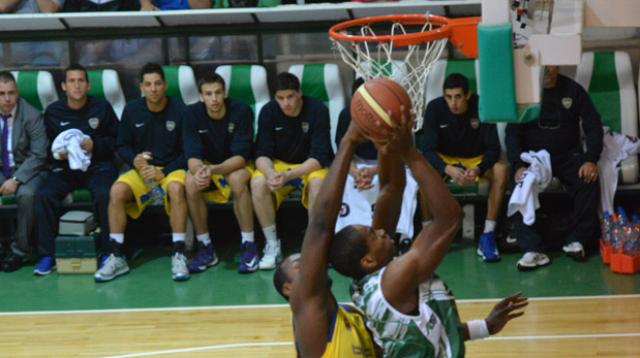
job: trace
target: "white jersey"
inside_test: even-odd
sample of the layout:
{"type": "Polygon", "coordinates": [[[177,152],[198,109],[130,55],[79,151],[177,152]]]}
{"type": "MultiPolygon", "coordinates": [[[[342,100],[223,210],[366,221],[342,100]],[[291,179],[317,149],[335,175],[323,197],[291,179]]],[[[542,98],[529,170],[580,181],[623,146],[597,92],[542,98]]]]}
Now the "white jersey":
{"type": "Polygon", "coordinates": [[[364,313],[366,323],[372,334],[376,343],[383,348],[385,357],[455,357],[464,356],[464,344],[460,328],[460,321],[454,299],[447,287],[439,278],[435,277],[419,285],[418,310],[417,315],[408,315],[398,311],[388,303],[383,294],[381,287],[381,280],[385,267],[377,272],[367,276],[356,283],[352,289],[352,298],[357,307],[364,313]]]}
{"type": "MultiPolygon", "coordinates": [[[[358,191],[355,186],[355,179],[349,174],[345,184],[342,206],[336,223],[335,230],[336,233],[348,225],[362,225],[371,226],[373,218],[374,207],[379,193],[379,188],[378,175],[374,176],[372,181],[373,187],[367,190],[358,191]]],[[[403,200],[401,206],[401,210],[396,230],[397,232],[412,238],[414,233],[413,220],[417,206],[417,199],[418,185],[408,169],[406,169],[406,183],[403,195],[403,200]]],[[[370,164],[359,164],[358,167],[371,166],[370,164]]]]}

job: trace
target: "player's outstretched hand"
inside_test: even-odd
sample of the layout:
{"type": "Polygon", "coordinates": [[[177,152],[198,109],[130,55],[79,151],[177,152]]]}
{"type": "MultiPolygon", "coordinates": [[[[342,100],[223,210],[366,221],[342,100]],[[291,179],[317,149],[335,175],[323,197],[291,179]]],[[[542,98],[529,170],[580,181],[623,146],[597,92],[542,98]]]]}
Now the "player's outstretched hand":
{"type": "Polygon", "coordinates": [[[496,304],[486,319],[487,327],[491,336],[501,331],[508,322],[513,319],[523,315],[525,311],[518,311],[528,305],[528,298],[524,296],[519,292],[505,298],[496,304]]]}

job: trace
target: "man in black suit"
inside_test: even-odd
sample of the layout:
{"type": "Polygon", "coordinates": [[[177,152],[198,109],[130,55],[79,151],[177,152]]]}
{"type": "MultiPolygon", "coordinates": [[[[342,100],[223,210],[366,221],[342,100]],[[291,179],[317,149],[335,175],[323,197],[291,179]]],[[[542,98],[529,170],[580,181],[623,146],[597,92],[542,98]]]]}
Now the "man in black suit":
{"type": "Polygon", "coordinates": [[[0,195],[6,196],[15,194],[17,206],[17,224],[15,233],[11,240],[11,250],[1,263],[1,270],[8,272],[15,271],[23,265],[25,255],[30,251],[30,243],[32,239],[34,224],[33,206],[35,191],[43,181],[48,142],[42,116],[40,112],[20,98],[15,79],[10,72],[2,71],[0,75],[0,154],[1,169],[0,174],[0,195]]]}

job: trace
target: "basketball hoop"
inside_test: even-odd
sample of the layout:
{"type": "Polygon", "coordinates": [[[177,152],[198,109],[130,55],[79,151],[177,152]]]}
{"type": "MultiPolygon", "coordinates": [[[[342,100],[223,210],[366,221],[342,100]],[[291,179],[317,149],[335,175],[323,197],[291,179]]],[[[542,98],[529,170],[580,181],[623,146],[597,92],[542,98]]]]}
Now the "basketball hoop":
{"type": "Polygon", "coordinates": [[[335,50],[340,53],[342,60],[355,71],[357,77],[362,77],[366,80],[379,77],[389,77],[402,85],[407,91],[412,101],[412,112],[415,116],[416,128],[422,128],[425,82],[431,66],[440,56],[446,45],[448,38],[466,57],[477,57],[477,27],[480,17],[473,17],[450,19],[446,17],[427,14],[404,14],[375,16],[345,21],[332,26],[328,31],[335,50]]]}

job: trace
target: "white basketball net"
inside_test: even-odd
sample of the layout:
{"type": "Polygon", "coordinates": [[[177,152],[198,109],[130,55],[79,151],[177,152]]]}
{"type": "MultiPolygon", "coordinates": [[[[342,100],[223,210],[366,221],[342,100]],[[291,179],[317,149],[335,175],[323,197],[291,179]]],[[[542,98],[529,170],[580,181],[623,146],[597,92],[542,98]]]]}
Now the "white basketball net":
{"type": "MultiPolygon", "coordinates": [[[[362,77],[366,80],[382,77],[390,78],[402,85],[407,90],[412,102],[412,112],[415,116],[415,128],[422,128],[423,114],[425,103],[424,93],[426,80],[432,64],[437,61],[445,47],[447,42],[447,38],[428,42],[400,47],[394,47],[393,41],[386,42],[374,41],[348,41],[331,38],[335,50],[340,53],[342,60],[354,70],[357,77],[362,77]]],[[[387,35],[395,35],[408,34],[402,24],[395,22],[391,26],[391,31],[387,35]]],[[[376,36],[375,30],[368,25],[360,25],[359,36],[376,36]]],[[[423,26],[420,31],[430,31],[435,25],[428,21],[423,26]]]]}

